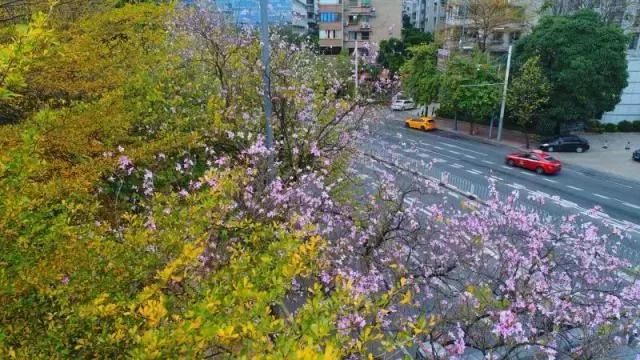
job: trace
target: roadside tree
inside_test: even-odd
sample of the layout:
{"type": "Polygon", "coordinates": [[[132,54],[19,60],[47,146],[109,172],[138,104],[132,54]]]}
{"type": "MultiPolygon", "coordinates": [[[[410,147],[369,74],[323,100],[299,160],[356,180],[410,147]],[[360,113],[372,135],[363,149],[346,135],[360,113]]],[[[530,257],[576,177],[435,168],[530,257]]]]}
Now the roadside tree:
{"type": "Polygon", "coordinates": [[[487,49],[487,41],[491,35],[495,32],[497,28],[507,25],[513,22],[522,20],[524,15],[522,9],[513,5],[509,1],[495,0],[469,0],[467,5],[468,9],[468,16],[474,26],[478,31],[478,44],[480,51],[485,52],[487,49]]]}
{"type": "Polygon", "coordinates": [[[377,63],[379,64],[384,68],[388,69],[394,73],[397,73],[405,62],[407,58],[407,52],[404,44],[401,40],[394,38],[380,41],[377,63]]]}
{"type": "Polygon", "coordinates": [[[626,52],[628,40],[619,27],[605,24],[596,12],[589,10],[583,10],[569,16],[544,17],[532,33],[519,41],[515,51],[516,63],[524,63],[529,59],[538,55],[544,74],[551,84],[550,99],[545,114],[552,122],[555,132],[559,133],[566,126],[582,120],[600,118],[604,112],[612,110],[619,101],[622,91],[627,86],[626,52]]]}
{"type": "Polygon", "coordinates": [[[405,89],[412,98],[420,105],[428,105],[437,100],[440,83],[440,75],[437,68],[437,47],[434,43],[429,45],[421,45],[410,48],[409,50],[411,57],[404,65],[401,70],[402,74],[402,83],[405,89]]]}
{"type": "Polygon", "coordinates": [[[539,62],[539,57],[532,57],[524,64],[509,86],[508,93],[507,102],[510,115],[516,119],[518,124],[525,133],[526,143],[526,147],[529,148],[530,142],[529,134],[534,130],[544,107],[549,102],[550,85],[544,74],[539,62]]]}
{"type": "Polygon", "coordinates": [[[463,118],[471,123],[470,132],[473,133],[475,122],[479,119],[485,119],[496,111],[500,98],[500,85],[502,80],[497,71],[481,53],[473,57],[455,56],[448,62],[446,70],[442,76],[439,97],[440,103],[443,110],[463,118]]]}

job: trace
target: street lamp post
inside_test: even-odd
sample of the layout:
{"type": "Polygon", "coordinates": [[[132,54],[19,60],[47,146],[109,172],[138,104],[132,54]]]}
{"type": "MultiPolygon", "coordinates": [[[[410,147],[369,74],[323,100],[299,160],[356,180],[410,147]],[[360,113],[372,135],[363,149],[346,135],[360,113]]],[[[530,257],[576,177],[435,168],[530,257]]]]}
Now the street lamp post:
{"type": "Polygon", "coordinates": [[[507,65],[505,79],[504,83],[502,101],[500,115],[497,136],[497,141],[501,141],[502,137],[502,133],[504,116],[506,103],[508,84],[510,72],[511,59],[512,55],[512,45],[510,45],[508,51],[507,65]]]}
{"type": "MultiPolygon", "coordinates": [[[[268,0],[260,0],[260,31],[262,47],[261,52],[261,59],[263,67],[263,106],[265,114],[265,145],[269,150],[273,150],[273,138],[272,119],[273,105],[271,100],[270,81],[270,46],[268,20],[268,0]]],[[[271,179],[273,160],[273,154],[268,154],[268,165],[269,179],[271,179]]]]}

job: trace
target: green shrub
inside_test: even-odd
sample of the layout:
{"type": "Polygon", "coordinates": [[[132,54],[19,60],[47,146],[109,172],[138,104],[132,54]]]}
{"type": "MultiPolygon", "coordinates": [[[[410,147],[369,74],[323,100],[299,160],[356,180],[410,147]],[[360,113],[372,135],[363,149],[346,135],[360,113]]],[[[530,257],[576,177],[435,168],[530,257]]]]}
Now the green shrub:
{"type": "Polygon", "coordinates": [[[607,132],[616,132],[618,131],[618,127],[616,124],[610,123],[606,123],[608,124],[604,124],[604,131],[607,132]]]}
{"type": "Polygon", "coordinates": [[[633,120],[632,127],[634,132],[640,132],[640,120],[635,120],[634,122],[633,120]]]}
{"type": "Polygon", "coordinates": [[[633,131],[633,124],[629,121],[625,120],[618,123],[617,128],[618,126],[618,131],[623,132],[629,132],[633,131]]]}
{"type": "Polygon", "coordinates": [[[602,123],[600,123],[600,120],[596,119],[591,119],[589,120],[588,120],[585,127],[586,131],[600,134],[604,131],[604,127],[602,123]]]}

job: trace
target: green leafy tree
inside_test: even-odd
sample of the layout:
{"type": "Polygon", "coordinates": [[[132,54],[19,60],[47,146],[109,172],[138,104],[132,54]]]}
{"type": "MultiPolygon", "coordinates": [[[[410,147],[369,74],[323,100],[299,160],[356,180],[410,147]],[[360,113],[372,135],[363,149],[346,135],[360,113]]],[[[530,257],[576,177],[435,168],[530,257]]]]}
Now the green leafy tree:
{"type": "Polygon", "coordinates": [[[471,58],[460,56],[453,57],[449,62],[446,71],[442,76],[439,96],[442,109],[460,116],[471,123],[470,132],[473,133],[476,120],[486,118],[496,110],[500,99],[500,84],[502,80],[496,70],[487,60],[486,56],[478,54],[471,58]]]}
{"type": "Polygon", "coordinates": [[[404,43],[400,40],[396,38],[391,38],[388,40],[382,40],[380,43],[380,47],[377,60],[377,63],[395,73],[397,73],[405,62],[407,58],[407,52],[404,43]]]}
{"type": "Polygon", "coordinates": [[[440,82],[440,77],[437,67],[437,47],[434,43],[429,45],[421,45],[410,48],[409,51],[412,56],[405,64],[402,68],[402,77],[404,88],[417,103],[425,105],[429,104],[437,99],[440,82]]]}
{"type": "Polygon", "coordinates": [[[407,48],[418,45],[432,43],[434,40],[432,33],[426,33],[412,26],[404,27],[401,32],[403,42],[407,48]]]}
{"type": "Polygon", "coordinates": [[[509,88],[507,101],[510,114],[516,119],[519,126],[524,130],[526,139],[526,146],[529,147],[529,134],[534,128],[542,110],[549,100],[550,85],[544,74],[538,56],[529,59],[522,67],[519,73],[514,79],[509,88]]]}
{"type": "Polygon", "coordinates": [[[535,56],[539,56],[542,68],[551,85],[550,99],[546,114],[553,124],[557,133],[561,131],[563,125],[580,120],[600,117],[603,112],[612,110],[619,101],[621,93],[627,84],[627,75],[625,53],[627,47],[628,39],[618,27],[605,24],[598,14],[588,9],[569,16],[544,17],[534,31],[518,43],[516,49],[517,62],[522,63],[535,56]]]}

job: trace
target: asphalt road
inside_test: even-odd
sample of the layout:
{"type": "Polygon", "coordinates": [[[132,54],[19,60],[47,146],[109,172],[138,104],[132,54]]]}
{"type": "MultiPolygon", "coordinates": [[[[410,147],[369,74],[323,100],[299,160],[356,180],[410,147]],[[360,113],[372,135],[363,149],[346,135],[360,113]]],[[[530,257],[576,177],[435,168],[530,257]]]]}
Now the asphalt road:
{"type": "MultiPolygon", "coordinates": [[[[518,191],[520,204],[540,213],[544,216],[560,220],[562,216],[575,215],[605,227],[615,227],[622,230],[627,234],[622,243],[622,255],[636,265],[640,265],[640,182],[630,181],[581,167],[563,164],[563,170],[557,175],[539,175],[531,171],[505,166],[505,155],[513,151],[509,147],[481,142],[444,131],[422,132],[404,127],[403,119],[410,115],[405,112],[389,112],[386,119],[377,126],[373,134],[361,145],[361,150],[378,158],[428,177],[443,179],[465,193],[472,193],[480,199],[489,198],[489,181],[493,182],[502,198],[518,191]]],[[[362,161],[354,166],[362,180],[370,180],[372,187],[384,171],[390,171],[397,174],[399,182],[408,187],[419,183],[413,174],[401,171],[385,162],[362,161]]],[[[425,207],[436,202],[448,201],[456,206],[465,198],[457,191],[445,191],[439,194],[418,194],[407,201],[423,203],[425,207]]]]}

